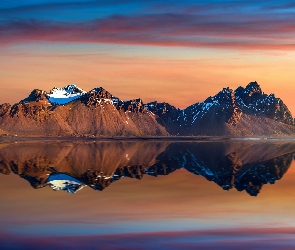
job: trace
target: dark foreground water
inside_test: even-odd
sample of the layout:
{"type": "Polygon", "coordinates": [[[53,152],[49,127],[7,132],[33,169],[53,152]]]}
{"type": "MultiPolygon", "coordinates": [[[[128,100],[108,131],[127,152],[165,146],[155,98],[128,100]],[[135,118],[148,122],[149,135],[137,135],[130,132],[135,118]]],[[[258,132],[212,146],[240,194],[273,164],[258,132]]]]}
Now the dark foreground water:
{"type": "Polygon", "coordinates": [[[4,143],[0,144],[0,249],[98,249],[295,249],[295,167],[294,163],[295,149],[295,141],[271,140],[254,141],[246,140],[231,140],[214,142],[116,141],[58,141],[44,142],[40,141],[4,143]]]}

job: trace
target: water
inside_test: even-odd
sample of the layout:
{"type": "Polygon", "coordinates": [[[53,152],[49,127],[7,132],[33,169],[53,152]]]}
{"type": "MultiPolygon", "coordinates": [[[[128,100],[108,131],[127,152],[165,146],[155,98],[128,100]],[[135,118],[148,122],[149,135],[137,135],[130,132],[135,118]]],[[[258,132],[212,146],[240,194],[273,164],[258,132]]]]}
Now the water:
{"type": "Polygon", "coordinates": [[[57,247],[64,249],[191,249],[295,249],[295,181],[294,159],[295,153],[295,141],[269,140],[181,141],[112,141],[27,141],[9,142],[0,144],[0,183],[1,190],[0,219],[0,249],[51,249],[57,247]]]}

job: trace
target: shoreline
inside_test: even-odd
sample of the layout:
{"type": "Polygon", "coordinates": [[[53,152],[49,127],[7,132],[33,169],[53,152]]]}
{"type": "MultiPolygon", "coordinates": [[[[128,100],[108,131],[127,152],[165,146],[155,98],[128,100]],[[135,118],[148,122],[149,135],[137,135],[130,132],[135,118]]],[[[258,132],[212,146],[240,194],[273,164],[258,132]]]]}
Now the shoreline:
{"type": "Polygon", "coordinates": [[[0,143],[7,142],[30,141],[75,141],[79,142],[80,141],[173,141],[178,142],[185,141],[189,142],[190,141],[202,142],[217,141],[273,141],[277,140],[279,141],[283,140],[290,141],[295,141],[295,137],[237,137],[215,136],[149,136],[119,137],[92,137],[88,136],[74,137],[69,136],[67,137],[50,137],[52,136],[44,137],[17,136],[0,136],[0,143]]]}

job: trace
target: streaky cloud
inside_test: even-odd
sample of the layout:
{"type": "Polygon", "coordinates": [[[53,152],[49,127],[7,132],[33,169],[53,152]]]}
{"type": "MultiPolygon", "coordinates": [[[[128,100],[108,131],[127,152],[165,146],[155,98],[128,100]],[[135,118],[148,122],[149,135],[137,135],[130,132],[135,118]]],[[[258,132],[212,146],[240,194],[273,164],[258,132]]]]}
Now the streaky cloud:
{"type": "Polygon", "coordinates": [[[275,21],[272,16],[251,17],[240,15],[233,16],[235,21],[229,21],[227,16],[223,13],[213,17],[213,14],[201,15],[167,14],[158,14],[156,15],[142,15],[132,16],[116,15],[109,17],[74,23],[68,22],[40,21],[35,19],[19,20],[9,21],[0,25],[0,36],[2,46],[16,44],[34,42],[55,42],[95,43],[164,46],[198,47],[205,48],[244,49],[253,50],[295,50],[295,41],[294,37],[295,29],[295,20],[284,16],[277,16],[275,21]]]}

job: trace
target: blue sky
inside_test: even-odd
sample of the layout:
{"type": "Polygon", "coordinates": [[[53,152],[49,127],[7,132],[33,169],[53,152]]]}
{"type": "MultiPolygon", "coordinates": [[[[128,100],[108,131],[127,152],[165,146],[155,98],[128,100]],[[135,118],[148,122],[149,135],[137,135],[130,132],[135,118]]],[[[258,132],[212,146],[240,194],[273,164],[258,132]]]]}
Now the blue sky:
{"type": "Polygon", "coordinates": [[[247,49],[285,50],[294,49],[294,31],[295,23],[294,12],[295,4],[289,1],[281,1],[278,5],[277,1],[262,1],[258,2],[234,1],[144,1],[127,1],[23,1],[16,3],[1,0],[0,17],[0,37],[5,44],[18,43],[26,41],[89,42],[95,43],[130,44],[165,46],[208,47],[247,49]]]}

